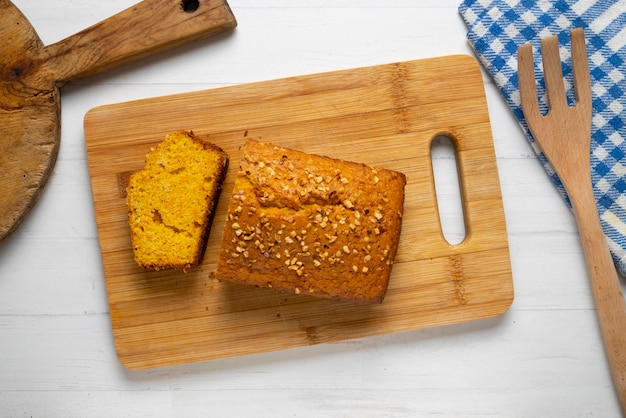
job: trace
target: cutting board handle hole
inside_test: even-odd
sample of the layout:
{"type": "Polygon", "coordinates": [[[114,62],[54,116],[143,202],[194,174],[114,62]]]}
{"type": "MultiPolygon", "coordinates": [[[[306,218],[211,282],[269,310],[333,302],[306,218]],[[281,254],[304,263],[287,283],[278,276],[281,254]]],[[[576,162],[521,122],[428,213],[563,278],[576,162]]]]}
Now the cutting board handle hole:
{"type": "Polygon", "coordinates": [[[199,0],[182,0],[181,3],[181,7],[185,12],[192,13],[196,11],[199,7],[199,0]]]}
{"type": "Polygon", "coordinates": [[[457,245],[464,241],[466,237],[466,228],[463,204],[458,169],[456,148],[452,139],[446,135],[437,135],[431,143],[431,161],[435,186],[435,190],[440,223],[444,239],[451,245],[457,245]]]}

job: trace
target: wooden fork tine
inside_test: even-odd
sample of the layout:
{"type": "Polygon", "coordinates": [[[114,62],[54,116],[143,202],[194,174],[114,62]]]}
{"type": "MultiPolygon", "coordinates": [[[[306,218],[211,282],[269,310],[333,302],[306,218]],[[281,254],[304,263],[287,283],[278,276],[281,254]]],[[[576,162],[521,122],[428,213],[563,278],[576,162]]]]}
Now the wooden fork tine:
{"type": "Polygon", "coordinates": [[[578,28],[571,31],[570,35],[571,41],[571,48],[574,83],[574,88],[577,105],[584,106],[590,117],[591,113],[591,89],[588,63],[584,32],[582,28],[578,28]]]}
{"type": "Polygon", "coordinates": [[[550,36],[541,40],[541,51],[543,62],[543,68],[548,106],[548,111],[553,108],[567,108],[567,103],[563,79],[558,39],[556,36],[550,36]]]}
{"type": "Polygon", "coordinates": [[[535,77],[533,53],[532,45],[530,43],[520,46],[518,52],[518,84],[520,95],[520,99],[523,104],[524,114],[529,125],[532,122],[528,119],[539,121],[541,117],[538,100],[535,77]]]}

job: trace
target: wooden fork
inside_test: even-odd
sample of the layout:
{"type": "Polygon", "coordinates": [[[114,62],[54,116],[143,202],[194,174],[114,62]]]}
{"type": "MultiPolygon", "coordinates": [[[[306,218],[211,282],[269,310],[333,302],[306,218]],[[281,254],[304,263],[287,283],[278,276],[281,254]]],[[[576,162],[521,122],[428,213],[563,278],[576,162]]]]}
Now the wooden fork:
{"type": "Polygon", "coordinates": [[[615,266],[609,252],[598,214],[591,181],[590,160],[590,145],[592,113],[590,79],[583,29],[578,28],[570,31],[575,95],[577,100],[572,108],[568,105],[564,88],[557,36],[545,38],[541,43],[543,66],[548,102],[548,111],[544,116],[540,113],[535,82],[532,45],[527,43],[518,49],[518,75],[521,104],[526,121],[535,139],[562,182],[572,205],[582,243],[602,335],[614,383],[621,406],[622,414],[626,417],[626,306],[615,266]]]}

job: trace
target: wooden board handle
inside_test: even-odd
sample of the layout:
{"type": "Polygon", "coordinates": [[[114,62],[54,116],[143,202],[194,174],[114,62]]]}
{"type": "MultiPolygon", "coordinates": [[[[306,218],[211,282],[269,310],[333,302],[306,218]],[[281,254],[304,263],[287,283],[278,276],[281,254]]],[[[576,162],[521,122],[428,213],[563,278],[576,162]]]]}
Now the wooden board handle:
{"type": "Polygon", "coordinates": [[[136,59],[159,52],[233,28],[238,24],[226,0],[144,0],[136,5],[61,41],[44,48],[43,65],[49,67],[47,73],[59,84],[98,73],[136,59]]]}

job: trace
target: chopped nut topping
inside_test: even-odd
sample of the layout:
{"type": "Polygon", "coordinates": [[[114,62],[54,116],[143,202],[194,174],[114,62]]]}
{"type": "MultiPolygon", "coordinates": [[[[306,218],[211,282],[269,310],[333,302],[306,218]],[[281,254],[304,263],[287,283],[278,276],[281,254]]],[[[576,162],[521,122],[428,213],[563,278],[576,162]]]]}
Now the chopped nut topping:
{"type": "MultiPolygon", "coordinates": [[[[387,177],[385,173],[369,170],[361,173],[361,168],[348,168],[344,171],[298,160],[292,164],[286,150],[272,159],[263,162],[253,154],[247,155],[251,160],[241,165],[249,183],[237,184],[233,204],[228,215],[232,230],[229,239],[234,236],[234,242],[221,256],[231,254],[230,265],[253,269],[255,261],[266,264],[268,273],[279,276],[281,271],[294,283],[291,287],[296,294],[321,293],[313,288],[319,280],[326,279],[326,268],[331,279],[337,271],[341,282],[354,273],[355,277],[373,272],[371,278],[388,269],[390,249],[380,248],[380,236],[396,231],[384,223],[397,222],[402,214],[385,206],[385,197],[392,197],[392,191],[375,185],[386,186],[387,177]]],[[[260,272],[265,269],[259,264],[260,272]]]]}

